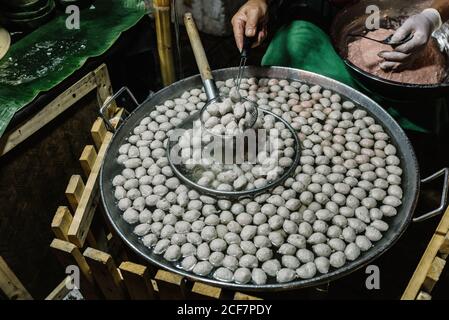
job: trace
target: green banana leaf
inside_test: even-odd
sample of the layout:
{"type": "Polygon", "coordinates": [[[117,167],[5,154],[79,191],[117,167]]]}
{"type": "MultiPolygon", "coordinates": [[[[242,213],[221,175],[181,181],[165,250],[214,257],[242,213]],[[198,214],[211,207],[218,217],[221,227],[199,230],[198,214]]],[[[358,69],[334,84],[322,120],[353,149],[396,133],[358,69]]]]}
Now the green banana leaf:
{"type": "Polygon", "coordinates": [[[80,11],[80,29],[67,29],[66,20],[70,15],[62,14],[25,37],[13,45],[8,53],[0,62],[0,136],[4,133],[5,129],[16,112],[31,102],[41,92],[48,91],[72,74],[84,64],[88,58],[98,56],[106,52],[123,32],[135,25],[148,11],[148,1],[136,0],[96,0],[94,6],[80,11]]]}

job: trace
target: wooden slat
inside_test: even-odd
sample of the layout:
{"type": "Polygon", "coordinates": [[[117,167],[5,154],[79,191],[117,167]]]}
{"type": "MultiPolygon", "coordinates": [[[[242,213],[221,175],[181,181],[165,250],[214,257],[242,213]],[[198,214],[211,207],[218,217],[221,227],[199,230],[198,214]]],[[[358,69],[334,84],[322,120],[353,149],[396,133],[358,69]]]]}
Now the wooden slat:
{"type": "Polygon", "coordinates": [[[92,204],[98,201],[99,197],[98,188],[98,180],[101,167],[108,146],[112,138],[112,132],[107,132],[105,136],[104,142],[100,149],[91,173],[85,186],[85,191],[80,200],[71,225],[68,234],[70,241],[79,247],[83,246],[91,224],[95,210],[92,210],[92,204]]]}
{"type": "Polygon", "coordinates": [[[157,284],[157,282],[153,279],[151,279],[151,283],[154,289],[155,290],[153,291],[158,293],[159,291],[157,284]]]}
{"type": "Polygon", "coordinates": [[[444,236],[438,234],[434,234],[416,269],[403,294],[401,298],[403,300],[414,300],[418,294],[434,259],[436,256],[441,246],[444,241],[444,236]]]}
{"type": "MultiPolygon", "coordinates": [[[[94,71],[97,87],[97,100],[100,107],[104,104],[107,99],[113,95],[113,91],[108,70],[105,64],[103,64],[94,71]]],[[[117,110],[117,106],[114,100],[108,110],[108,115],[110,119],[114,115],[117,110]]]]}
{"type": "Polygon", "coordinates": [[[10,131],[6,132],[0,139],[0,156],[5,154],[28,138],[73,105],[96,87],[95,77],[92,71],[68,89],[62,93],[30,119],[28,119],[10,131]]]}
{"type": "Polygon", "coordinates": [[[442,218],[437,228],[435,233],[438,234],[445,236],[449,231],[449,206],[442,218]]]}
{"type": "Polygon", "coordinates": [[[431,267],[428,272],[425,279],[423,284],[423,288],[428,292],[432,292],[433,289],[435,285],[438,281],[443,270],[446,262],[445,260],[437,256],[436,256],[433,261],[431,267]]]}
{"type": "Polygon", "coordinates": [[[122,240],[117,236],[113,236],[113,234],[109,232],[106,236],[107,242],[107,249],[106,251],[121,261],[130,261],[130,260],[126,251],[126,249],[122,240]]]}
{"type": "Polygon", "coordinates": [[[160,299],[167,300],[181,300],[186,298],[187,294],[187,284],[186,279],[179,275],[163,270],[158,270],[155,277],[157,284],[160,299]]]}
{"type": "Polygon", "coordinates": [[[447,258],[449,254],[449,232],[444,238],[443,244],[441,246],[439,252],[442,257],[442,258],[447,259],[447,258]]]}
{"type": "Polygon", "coordinates": [[[72,215],[68,207],[63,206],[59,206],[61,207],[58,207],[57,211],[52,221],[51,226],[52,229],[57,239],[68,241],[68,235],[67,235],[70,225],[72,221],[72,215]]]}
{"type": "Polygon", "coordinates": [[[67,276],[45,299],[46,300],[63,300],[68,294],[71,290],[67,288],[67,283],[70,283],[72,280],[71,276],[67,276]]]}
{"type": "Polygon", "coordinates": [[[9,267],[4,259],[0,255],[0,290],[4,292],[4,293],[8,299],[13,300],[32,300],[33,298],[13,272],[9,267]]]}
{"type": "Polygon", "coordinates": [[[57,257],[61,264],[65,267],[72,265],[78,266],[80,270],[80,290],[84,297],[88,299],[98,299],[98,294],[95,288],[94,281],[91,270],[85,259],[81,253],[78,247],[73,244],[69,242],[58,239],[54,239],[50,245],[50,246],[57,257]]]}
{"type": "Polygon", "coordinates": [[[131,299],[136,300],[150,300],[154,299],[154,290],[151,281],[148,269],[144,266],[130,262],[126,261],[121,263],[119,267],[126,287],[129,295],[131,299]]]}
{"type": "Polygon", "coordinates": [[[100,118],[97,118],[92,127],[91,132],[92,137],[97,148],[98,149],[100,149],[103,142],[105,138],[107,131],[106,127],[102,118],[98,117],[100,118]]]}
{"type": "Polygon", "coordinates": [[[234,300],[261,300],[263,299],[253,296],[238,292],[237,291],[234,295],[234,300]]]}
{"type": "Polygon", "coordinates": [[[47,124],[53,120],[59,115],[72,106],[91,91],[97,88],[97,94],[100,106],[109,92],[112,93],[109,75],[106,65],[102,64],[95,71],[88,74],[62,93],[30,119],[28,119],[10,131],[6,132],[0,139],[0,156],[5,154],[24,141],[47,124]]]}
{"type": "Polygon", "coordinates": [[[440,222],[421,259],[401,298],[401,299],[406,300],[414,300],[417,296],[421,288],[435,258],[445,242],[445,239],[448,233],[449,227],[449,207],[445,212],[440,222]]]}
{"type": "MultiPolygon", "coordinates": [[[[70,227],[73,220],[73,217],[68,207],[60,206],[57,210],[52,222],[51,227],[57,238],[62,240],[69,241],[68,235],[68,231],[70,227]]],[[[71,206],[75,206],[75,211],[77,207],[78,202],[81,197],[82,191],[80,196],[78,191],[76,191],[77,188],[81,188],[78,184],[79,179],[72,175],[73,180],[69,185],[66,191],[66,196],[68,200],[71,204],[71,206]]],[[[89,229],[87,237],[87,241],[90,246],[97,248],[97,243],[95,238],[89,229]]],[[[84,183],[82,188],[84,191],[84,183]]]]}
{"type": "Polygon", "coordinates": [[[87,177],[90,175],[91,171],[96,159],[97,155],[96,148],[92,145],[86,145],[80,157],[79,161],[85,175],[87,177]]]}
{"type": "Polygon", "coordinates": [[[192,293],[192,298],[197,299],[221,299],[223,295],[223,290],[220,288],[212,286],[199,282],[195,282],[193,286],[191,291],[192,293]]]}
{"type": "Polygon", "coordinates": [[[103,252],[92,248],[87,248],[83,254],[92,271],[92,273],[98,286],[106,299],[115,300],[125,299],[126,297],[123,284],[123,280],[112,258],[109,254],[103,252]]]}
{"type": "Polygon", "coordinates": [[[81,273],[92,283],[94,283],[92,273],[85,259],[78,248],[73,244],[69,242],[57,239],[54,239],[50,245],[50,246],[54,251],[63,266],[73,265],[77,265],[80,269],[81,273]],[[63,255],[60,254],[63,253],[63,255]]]}
{"type": "Polygon", "coordinates": [[[422,291],[420,291],[416,299],[417,300],[431,300],[432,298],[430,294],[426,292],[422,291]]]}
{"type": "Polygon", "coordinates": [[[77,208],[80,200],[83,194],[85,186],[81,176],[79,175],[72,175],[70,179],[67,187],[65,193],[67,199],[73,211],[76,211],[77,208]]]}

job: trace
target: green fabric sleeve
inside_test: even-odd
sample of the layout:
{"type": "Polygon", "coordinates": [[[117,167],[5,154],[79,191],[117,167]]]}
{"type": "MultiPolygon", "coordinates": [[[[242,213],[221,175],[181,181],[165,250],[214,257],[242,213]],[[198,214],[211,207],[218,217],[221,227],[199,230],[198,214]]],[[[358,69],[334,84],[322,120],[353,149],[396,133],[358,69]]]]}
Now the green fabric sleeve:
{"type": "Polygon", "coordinates": [[[292,67],[317,73],[334,79],[354,87],[356,86],[351,76],[348,72],[343,62],[335,51],[327,34],[318,27],[313,24],[306,21],[298,20],[283,27],[278,31],[270,44],[262,61],[262,66],[279,66],[292,67]]]}

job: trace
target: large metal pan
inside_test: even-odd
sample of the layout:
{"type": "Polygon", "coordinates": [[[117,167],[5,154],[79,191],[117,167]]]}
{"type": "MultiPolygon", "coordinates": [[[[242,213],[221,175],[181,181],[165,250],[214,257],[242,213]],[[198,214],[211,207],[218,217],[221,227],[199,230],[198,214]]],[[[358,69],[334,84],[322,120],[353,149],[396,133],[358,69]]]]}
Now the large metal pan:
{"type": "MultiPolygon", "coordinates": [[[[194,76],[175,83],[157,93],[133,111],[115,133],[106,155],[101,171],[100,185],[103,204],[108,218],[116,231],[126,244],[147,261],[160,267],[192,279],[223,287],[239,290],[255,291],[284,290],[316,285],[342,277],[364,266],[390,248],[399,238],[412,220],[420,188],[420,179],[419,170],[415,154],[409,141],[403,131],[387,112],[372,100],[350,87],[329,78],[312,73],[295,69],[278,67],[265,68],[257,67],[248,67],[245,73],[246,77],[264,77],[294,80],[310,84],[317,84],[334,91],[358,104],[383,125],[397,149],[402,163],[404,199],[397,216],[388,220],[390,228],[371,250],[362,254],[360,258],[353,262],[348,263],[341,268],[308,280],[299,280],[284,284],[272,283],[264,285],[224,283],[208,277],[201,277],[182,270],[173,263],[168,262],[145,247],[133,233],[133,228],[122,219],[120,211],[116,205],[112,183],[113,177],[121,172],[122,168],[116,162],[118,150],[135,126],[158,105],[169,99],[180,96],[184,90],[202,86],[200,76],[194,76]]],[[[215,79],[222,80],[235,77],[238,68],[221,69],[213,72],[215,79]]],[[[417,219],[420,220],[437,214],[444,210],[445,201],[442,201],[441,207],[417,219]]],[[[438,173],[429,179],[433,179],[445,172],[447,182],[447,170],[438,173]]],[[[101,110],[105,111],[112,100],[111,98],[101,110]]],[[[447,195],[447,184],[444,191],[447,195]]]]}
{"type": "Polygon", "coordinates": [[[371,13],[366,12],[368,7],[373,8],[375,5],[380,11],[380,26],[388,28],[391,27],[398,27],[405,18],[421,11],[426,7],[430,7],[432,1],[426,0],[397,0],[393,1],[385,0],[360,0],[355,4],[342,9],[336,16],[333,21],[331,29],[331,37],[336,50],[344,61],[348,70],[361,87],[374,94],[378,97],[385,100],[401,101],[428,101],[429,98],[433,99],[449,96],[449,24],[446,24],[433,35],[436,39],[441,51],[446,58],[447,64],[447,75],[446,79],[443,83],[427,85],[407,84],[388,80],[378,77],[363,70],[356,66],[347,59],[347,44],[355,39],[347,35],[351,33],[359,33],[365,29],[365,24],[367,19],[371,13]]]}

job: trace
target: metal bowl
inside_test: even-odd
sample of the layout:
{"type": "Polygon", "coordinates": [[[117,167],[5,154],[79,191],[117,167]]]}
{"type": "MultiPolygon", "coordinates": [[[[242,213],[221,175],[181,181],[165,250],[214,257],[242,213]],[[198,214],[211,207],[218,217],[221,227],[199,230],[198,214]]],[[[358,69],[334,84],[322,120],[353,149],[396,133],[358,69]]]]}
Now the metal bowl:
{"type": "Polygon", "coordinates": [[[55,10],[55,4],[53,0],[49,0],[47,6],[40,10],[38,15],[31,14],[31,16],[26,18],[23,16],[13,18],[11,17],[5,17],[5,21],[7,25],[11,26],[11,29],[18,30],[33,30],[46,23],[51,20],[54,16],[55,10]]]}
{"type": "Polygon", "coordinates": [[[365,22],[368,16],[365,9],[369,6],[374,5],[380,9],[381,19],[380,23],[382,27],[398,27],[407,17],[420,12],[426,7],[430,7],[432,1],[412,0],[398,0],[394,1],[378,0],[360,0],[355,4],[342,9],[336,16],[332,24],[331,31],[331,37],[336,50],[344,61],[348,70],[360,86],[384,100],[409,101],[425,100],[449,96],[449,24],[446,24],[433,35],[437,41],[441,51],[446,58],[447,76],[443,83],[426,85],[402,83],[384,79],[369,73],[356,66],[347,59],[347,51],[348,43],[354,40],[347,35],[353,33],[361,33],[365,28],[365,22]]]}
{"type": "MultiPolygon", "coordinates": [[[[403,172],[402,186],[404,194],[403,202],[396,216],[388,219],[389,230],[383,234],[383,238],[375,244],[373,248],[361,254],[359,258],[338,269],[333,269],[327,274],[321,274],[311,279],[305,280],[297,280],[283,284],[272,282],[262,285],[227,283],[216,280],[211,277],[202,277],[180,269],[177,264],[166,261],[162,256],[154,254],[151,250],[144,246],[140,239],[133,234],[133,227],[125,222],[122,218],[122,213],[117,207],[112,184],[113,177],[121,172],[122,168],[116,161],[119,147],[124,143],[134,127],[158,105],[165,101],[179,96],[186,90],[201,87],[202,83],[199,75],[176,82],[160,91],[133,111],[115,133],[107,151],[101,171],[100,182],[101,197],[107,217],[115,230],[125,243],[140,256],[150,263],[191,279],[230,289],[252,291],[287,290],[316,285],[334,280],[347,275],[364,266],[384,253],[400,238],[412,220],[413,213],[415,209],[420,188],[419,177],[419,169],[414,151],[406,135],[400,127],[387,112],[371,99],[352,88],[329,78],[313,73],[290,68],[276,67],[267,68],[257,67],[246,67],[245,77],[264,77],[294,80],[313,85],[318,85],[331,90],[352,101],[371,115],[378,123],[382,125],[391,138],[392,142],[397,148],[397,154],[401,161],[403,172]]],[[[233,78],[237,73],[237,67],[213,71],[215,79],[222,80],[233,78]]],[[[106,109],[106,104],[102,109],[106,109]]]]}
{"type": "Polygon", "coordinates": [[[71,5],[75,5],[79,7],[81,9],[89,8],[94,2],[96,0],[56,0],[57,2],[58,7],[64,9],[69,6],[71,5]]]}
{"type": "Polygon", "coordinates": [[[11,20],[29,21],[30,20],[47,15],[49,13],[54,9],[55,5],[53,0],[49,0],[40,7],[36,8],[32,10],[28,8],[22,11],[10,12],[6,11],[4,14],[5,18],[11,20]]]}
{"type": "Polygon", "coordinates": [[[0,6],[2,6],[6,9],[11,12],[17,12],[32,11],[40,8],[44,6],[45,6],[48,1],[49,0],[0,0],[0,6]]]}

